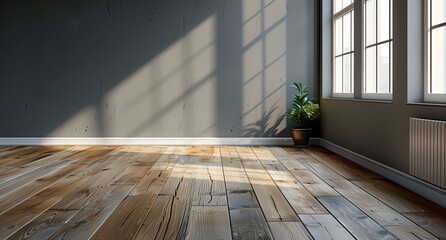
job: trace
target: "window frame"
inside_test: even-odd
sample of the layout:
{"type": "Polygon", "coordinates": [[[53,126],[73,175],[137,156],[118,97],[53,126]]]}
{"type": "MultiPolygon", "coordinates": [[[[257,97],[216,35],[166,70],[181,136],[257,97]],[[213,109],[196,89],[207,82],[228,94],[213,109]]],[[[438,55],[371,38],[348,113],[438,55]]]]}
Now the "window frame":
{"type": "MultiPolygon", "coordinates": [[[[440,28],[444,27],[446,31],[446,20],[443,22],[432,26],[432,16],[431,12],[432,4],[432,0],[424,1],[423,7],[424,23],[424,74],[423,92],[424,102],[441,103],[446,103],[446,93],[430,93],[429,89],[431,88],[432,70],[431,60],[432,58],[431,50],[432,36],[432,29],[440,28]]],[[[446,48],[446,42],[445,45],[446,48]]]]}
{"type": "MultiPolygon", "coordinates": [[[[352,0],[351,4],[334,13],[335,0],[332,0],[331,4],[332,8],[331,15],[331,25],[333,30],[331,38],[332,48],[331,62],[332,74],[332,80],[331,78],[332,86],[331,93],[332,97],[341,98],[354,98],[354,87],[355,83],[354,76],[354,71],[355,67],[354,60],[355,47],[354,41],[355,37],[354,34],[354,8],[355,0],[352,0]],[[342,92],[335,92],[336,86],[335,80],[336,76],[335,66],[336,62],[335,61],[337,57],[342,57],[346,55],[351,55],[354,61],[350,60],[350,66],[351,74],[350,79],[351,83],[351,93],[342,92]],[[350,36],[351,40],[350,41],[351,47],[350,51],[345,53],[343,52],[340,54],[336,55],[336,48],[335,37],[336,39],[335,31],[336,33],[335,21],[350,13],[351,13],[350,27],[351,25],[350,32],[350,36]]],[[[342,31],[342,38],[344,35],[344,31],[342,31]]]]}
{"type": "Polygon", "coordinates": [[[393,4],[393,0],[389,0],[390,5],[389,10],[389,38],[385,40],[379,40],[378,27],[378,20],[379,14],[378,1],[381,0],[376,0],[375,12],[376,16],[375,34],[376,38],[374,44],[367,44],[367,13],[366,8],[367,0],[361,0],[362,12],[362,37],[363,41],[362,48],[362,54],[363,66],[361,70],[362,71],[361,88],[361,99],[384,100],[392,100],[393,96],[393,63],[394,65],[393,57],[394,59],[393,52],[394,49],[393,44],[393,4]],[[367,54],[366,52],[368,48],[376,48],[375,53],[375,61],[376,91],[378,91],[378,85],[379,81],[378,76],[379,71],[378,66],[378,56],[379,46],[389,43],[389,93],[366,92],[367,82],[367,73],[366,69],[367,61],[367,54]]]}

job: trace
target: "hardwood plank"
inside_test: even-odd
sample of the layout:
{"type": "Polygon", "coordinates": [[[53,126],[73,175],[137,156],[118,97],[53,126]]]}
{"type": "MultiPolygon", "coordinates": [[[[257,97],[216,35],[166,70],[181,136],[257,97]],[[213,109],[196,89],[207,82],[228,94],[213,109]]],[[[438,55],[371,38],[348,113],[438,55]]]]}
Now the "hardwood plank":
{"type": "Polygon", "coordinates": [[[352,181],[353,183],[361,188],[373,196],[385,203],[392,208],[399,212],[429,212],[432,210],[422,204],[427,201],[422,198],[414,193],[413,193],[385,180],[378,180],[364,181],[352,181]]]}
{"type": "Polygon", "coordinates": [[[235,209],[230,209],[230,220],[232,228],[232,236],[234,240],[253,239],[273,239],[272,235],[269,229],[268,224],[265,219],[260,208],[239,208],[235,209]]]}
{"type": "MultiPolygon", "coordinates": [[[[226,216],[225,235],[237,239],[331,239],[352,239],[350,234],[320,203],[327,205],[335,216],[354,227],[348,226],[357,235],[358,228],[366,226],[373,233],[377,228],[366,225],[372,220],[387,231],[387,236],[403,239],[445,239],[446,210],[394,184],[377,177],[354,164],[348,163],[341,157],[321,148],[300,148],[212,146],[120,146],[56,146],[52,147],[26,146],[0,146],[0,195],[0,239],[72,239],[175,239],[196,238],[191,233],[198,233],[208,238],[211,233],[194,224],[202,219],[199,214],[212,211],[216,217],[226,216]],[[327,200],[334,198],[342,199],[343,202],[327,200]],[[223,214],[215,213],[214,208],[222,210],[223,214]],[[213,199],[223,197],[224,203],[213,199]],[[202,210],[191,213],[193,207],[202,210]],[[325,210],[323,214],[318,213],[318,208],[325,210]]],[[[215,225],[217,230],[225,224],[215,225]]],[[[373,237],[365,235],[357,238],[373,237]]]]}
{"type": "Polygon", "coordinates": [[[132,186],[134,185],[150,170],[151,166],[131,165],[126,169],[118,176],[113,181],[110,185],[117,185],[126,186],[124,185],[132,186]]]}
{"type": "Polygon", "coordinates": [[[83,171],[78,171],[73,174],[75,176],[80,176],[88,180],[83,185],[73,189],[71,193],[51,208],[54,210],[71,209],[81,209],[90,203],[89,199],[96,194],[108,186],[119,174],[133,163],[142,154],[122,151],[122,147],[117,149],[104,158],[104,161],[100,161],[96,164],[92,165],[88,165],[88,167],[81,169],[83,171]]]}
{"type": "Polygon", "coordinates": [[[315,240],[324,240],[328,239],[339,240],[354,240],[355,238],[330,214],[315,214],[309,215],[299,215],[300,218],[305,226],[311,234],[315,240]]]}
{"type": "Polygon", "coordinates": [[[24,201],[43,190],[55,184],[61,180],[68,175],[76,171],[83,166],[76,164],[78,162],[74,162],[63,167],[55,170],[51,173],[15,191],[10,194],[0,197],[0,214],[8,210],[24,201]]]}
{"type": "Polygon", "coordinates": [[[282,148],[278,147],[271,147],[269,148],[268,148],[271,152],[280,162],[290,170],[304,170],[308,168],[297,159],[287,152],[282,148]]]}
{"type": "Polygon", "coordinates": [[[323,180],[338,179],[344,179],[342,176],[321,162],[315,159],[314,158],[303,151],[302,148],[283,148],[289,153],[297,160],[303,164],[310,170],[323,180]]]}
{"type": "Polygon", "coordinates": [[[237,146],[236,149],[240,157],[240,159],[249,179],[271,179],[271,178],[266,170],[250,147],[243,147],[237,146]]]}
{"type": "Polygon", "coordinates": [[[291,222],[295,221],[299,221],[295,213],[290,205],[277,187],[272,180],[251,179],[251,183],[256,194],[259,203],[261,207],[268,222],[277,221],[291,222]]]}
{"type": "Polygon", "coordinates": [[[10,158],[14,158],[18,159],[22,157],[23,158],[24,158],[30,155],[34,154],[34,152],[39,150],[42,147],[36,146],[20,146],[16,151],[10,152],[0,157],[0,166],[6,166],[4,165],[9,163],[11,162],[7,160],[10,158]]]}
{"type": "Polygon", "coordinates": [[[235,147],[231,147],[223,146],[221,149],[222,159],[222,163],[223,169],[227,192],[228,204],[230,209],[239,208],[252,208],[259,207],[258,202],[248,178],[241,162],[236,151],[235,147]]]}
{"type": "Polygon", "coordinates": [[[165,202],[167,200],[159,197],[167,197],[171,199],[166,207],[168,209],[163,216],[163,221],[167,221],[163,229],[159,228],[158,231],[162,232],[163,239],[185,238],[191,207],[191,199],[189,194],[193,181],[189,178],[183,178],[179,183],[176,193],[172,195],[160,195],[156,200],[154,206],[150,210],[135,238],[136,239],[151,239],[152,234],[154,228],[152,218],[156,218],[160,213],[156,206],[165,203],[160,203],[159,201],[165,202]]]}
{"type": "Polygon", "coordinates": [[[296,213],[328,213],[325,209],[304,187],[300,182],[298,182],[290,172],[265,148],[253,147],[252,149],[273,180],[296,213]]]}
{"type": "Polygon", "coordinates": [[[162,232],[161,236],[166,239],[185,238],[187,226],[192,203],[191,198],[191,190],[195,181],[192,177],[192,172],[193,168],[189,163],[190,157],[193,153],[190,148],[187,147],[180,152],[175,167],[158,195],[160,195],[155,201],[154,206],[149,210],[148,214],[135,237],[135,239],[149,239],[154,234],[152,232],[154,228],[152,219],[159,215],[159,210],[156,209],[156,205],[165,204],[158,201],[168,201],[160,196],[165,196],[171,198],[170,202],[167,206],[169,209],[164,217],[168,223],[167,227],[157,230],[162,232]]]}
{"type": "Polygon", "coordinates": [[[415,229],[409,226],[385,226],[384,228],[390,232],[392,234],[399,239],[412,240],[418,240],[422,239],[426,240],[430,240],[439,239],[433,235],[425,230],[421,228],[417,228],[415,229]]]}
{"type": "Polygon", "coordinates": [[[185,239],[199,240],[218,239],[232,239],[231,234],[231,230],[229,220],[228,210],[226,206],[192,206],[187,234],[185,239]]]}
{"type": "Polygon", "coordinates": [[[148,166],[150,167],[154,165],[161,157],[168,147],[164,146],[160,146],[152,147],[146,146],[140,147],[142,146],[137,146],[137,149],[133,151],[141,152],[142,156],[132,165],[137,166],[148,166]]]}
{"type": "Polygon", "coordinates": [[[290,204],[296,213],[300,214],[301,213],[327,213],[326,209],[298,182],[277,182],[277,184],[282,193],[290,204]]]}
{"type": "MultiPolygon", "coordinates": [[[[160,195],[156,200],[151,210],[145,219],[142,225],[140,230],[134,238],[135,240],[139,239],[144,240],[149,239],[154,240],[163,239],[175,239],[174,237],[168,238],[167,237],[168,228],[172,228],[169,225],[172,216],[173,196],[169,195],[160,195]]],[[[104,237],[99,239],[105,239],[104,237]]]]}
{"type": "Polygon", "coordinates": [[[425,212],[421,213],[404,213],[404,217],[405,216],[417,224],[436,236],[437,237],[441,239],[446,239],[446,220],[445,215],[443,210],[442,212],[436,213],[425,212]]]}
{"type": "Polygon", "coordinates": [[[271,229],[271,231],[275,239],[285,240],[306,239],[312,239],[311,235],[305,227],[301,222],[270,222],[269,225],[271,229]]]}
{"type": "Polygon", "coordinates": [[[337,196],[327,196],[325,197],[318,197],[318,199],[329,211],[338,221],[342,223],[345,228],[357,239],[396,239],[386,230],[374,221],[358,208],[351,203],[343,197],[337,196]]]}
{"type": "Polygon", "coordinates": [[[292,169],[292,170],[289,169],[290,173],[310,192],[313,196],[339,196],[339,193],[337,192],[330,186],[326,183],[310,170],[296,170],[292,169]]]}
{"type": "Polygon", "coordinates": [[[109,186],[98,191],[89,199],[89,203],[78,212],[65,224],[49,237],[52,239],[59,239],[63,238],[70,239],[89,239],[105,221],[108,217],[131,190],[133,186],[109,186]]]}
{"type": "Polygon", "coordinates": [[[171,147],[167,149],[164,155],[161,155],[159,160],[155,163],[154,168],[157,170],[152,170],[145,175],[132,190],[129,194],[98,230],[95,234],[92,239],[132,239],[136,234],[140,226],[146,218],[149,211],[152,207],[161,189],[174,168],[178,155],[174,155],[175,149],[171,147]],[[165,168],[160,170],[159,165],[165,166],[165,168]],[[169,161],[169,164],[164,164],[169,161]]]}
{"type": "Polygon", "coordinates": [[[29,184],[43,176],[48,175],[55,171],[59,171],[65,168],[69,165],[73,163],[73,161],[63,161],[59,162],[54,162],[53,164],[45,165],[45,167],[40,168],[30,172],[26,174],[11,180],[3,184],[0,184],[0,199],[7,195],[12,193],[29,184]]]}
{"type": "Polygon", "coordinates": [[[263,211],[267,221],[285,221],[287,222],[298,221],[297,216],[283,195],[257,157],[250,147],[236,147],[238,153],[241,158],[242,164],[245,170],[256,195],[259,203],[263,211]]]}
{"type": "Polygon", "coordinates": [[[331,181],[327,181],[327,183],[336,189],[339,193],[350,201],[374,220],[383,226],[392,225],[401,225],[417,227],[415,224],[396,211],[377,199],[355,185],[351,182],[347,180],[333,180],[331,181]]]}
{"type": "Polygon", "coordinates": [[[60,149],[55,147],[44,146],[36,149],[33,151],[27,154],[19,156],[13,156],[0,160],[0,167],[21,167],[21,166],[37,160],[54,154],[61,150],[60,149]]]}
{"type": "MultiPolygon", "coordinates": [[[[92,160],[99,160],[104,157],[93,152],[88,151],[87,155],[83,154],[81,158],[73,157],[72,163],[67,165],[63,168],[57,169],[49,174],[42,177],[34,181],[27,185],[23,186],[9,194],[4,195],[0,199],[0,213],[4,212],[13,207],[17,205],[41,191],[51,186],[59,181],[64,177],[73,173],[86,166],[83,161],[87,161],[91,164],[93,163],[92,160]],[[85,159],[85,156],[90,157],[85,159]]],[[[83,169],[85,170],[95,165],[91,165],[83,169]]],[[[77,156],[76,154],[71,156],[77,156]]]]}
{"type": "Polygon", "coordinates": [[[0,215],[0,239],[6,238],[13,234],[51,207],[62,199],[75,188],[83,184],[87,180],[77,176],[70,176],[30,198],[0,215]]]}
{"type": "Polygon", "coordinates": [[[15,233],[15,234],[8,238],[9,239],[47,239],[65,224],[67,220],[71,219],[79,210],[70,210],[56,211],[50,210],[45,212],[15,233]]]}
{"type": "Polygon", "coordinates": [[[197,206],[199,205],[204,206],[216,205],[217,206],[223,206],[227,205],[226,192],[219,147],[192,147],[194,148],[200,149],[196,151],[201,151],[201,155],[190,156],[190,163],[192,166],[192,177],[195,181],[194,185],[193,185],[191,194],[192,198],[192,205],[197,206]]]}
{"type": "MultiPolygon", "coordinates": [[[[7,171],[0,173],[0,185],[4,185],[11,180],[16,179],[30,172],[34,171],[38,171],[39,168],[43,168],[49,164],[58,164],[54,162],[60,162],[61,160],[74,154],[81,150],[85,149],[87,147],[80,147],[76,146],[56,153],[52,155],[24,165],[19,168],[6,169],[7,171]]],[[[80,153],[84,154],[88,151],[83,151],[80,153]]]]}
{"type": "Polygon", "coordinates": [[[21,151],[25,148],[29,148],[31,146],[2,146],[2,149],[0,151],[0,163],[2,159],[12,156],[17,155],[17,152],[21,151]]]}
{"type": "Polygon", "coordinates": [[[359,165],[347,160],[344,158],[329,151],[319,147],[313,147],[311,148],[302,148],[302,152],[303,151],[317,160],[323,163],[330,168],[342,176],[346,179],[352,180],[375,179],[382,179],[382,177],[364,168],[359,165]]]}

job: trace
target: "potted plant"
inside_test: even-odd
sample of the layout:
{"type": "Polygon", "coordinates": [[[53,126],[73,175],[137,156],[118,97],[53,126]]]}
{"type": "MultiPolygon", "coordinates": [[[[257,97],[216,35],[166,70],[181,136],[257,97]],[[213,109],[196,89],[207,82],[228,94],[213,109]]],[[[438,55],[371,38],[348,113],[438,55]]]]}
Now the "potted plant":
{"type": "Polygon", "coordinates": [[[292,86],[297,90],[297,94],[293,94],[293,101],[292,108],[288,110],[288,118],[293,121],[298,125],[292,129],[292,135],[293,141],[295,145],[307,145],[309,141],[311,129],[310,124],[313,121],[319,118],[320,114],[319,104],[315,103],[316,100],[308,97],[308,88],[301,83],[294,82],[292,86]]]}

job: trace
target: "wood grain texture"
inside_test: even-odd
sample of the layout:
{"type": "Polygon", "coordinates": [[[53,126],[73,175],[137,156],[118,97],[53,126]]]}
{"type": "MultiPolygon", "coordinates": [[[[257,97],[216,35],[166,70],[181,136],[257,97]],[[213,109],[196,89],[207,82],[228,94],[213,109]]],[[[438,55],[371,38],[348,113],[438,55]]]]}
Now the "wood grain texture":
{"type": "Polygon", "coordinates": [[[270,222],[269,225],[271,229],[271,231],[275,239],[288,240],[303,239],[301,240],[308,239],[312,239],[311,235],[305,227],[301,222],[270,222]]]}
{"type": "Polygon", "coordinates": [[[351,240],[355,239],[332,215],[326,214],[314,214],[312,215],[299,215],[300,218],[305,226],[311,234],[315,240],[324,240],[328,239],[339,240],[351,240]]]}
{"type": "Polygon", "coordinates": [[[374,220],[383,226],[390,225],[401,225],[417,227],[415,224],[396,211],[358,187],[351,182],[347,180],[333,180],[328,183],[333,187],[346,198],[354,204],[363,211],[374,220]]]}
{"type": "Polygon", "coordinates": [[[303,148],[302,150],[306,153],[311,156],[318,161],[322,163],[335,171],[346,179],[351,180],[376,179],[381,179],[382,177],[350,161],[345,160],[345,159],[325,149],[321,148],[315,148],[303,148]]]}
{"type": "Polygon", "coordinates": [[[298,217],[297,216],[290,205],[277,187],[272,180],[252,179],[251,182],[252,185],[261,207],[266,217],[267,221],[283,221],[287,222],[298,221],[298,217]]]}
{"type": "Polygon", "coordinates": [[[411,220],[434,235],[440,239],[446,239],[446,215],[443,210],[438,213],[437,212],[433,213],[428,212],[420,213],[405,213],[404,215],[411,220]]]}
{"type": "Polygon", "coordinates": [[[336,179],[344,179],[342,176],[322,162],[317,160],[302,150],[297,148],[285,148],[295,159],[303,164],[320,178],[325,180],[336,179]]]}
{"type": "Polygon", "coordinates": [[[337,196],[340,194],[337,192],[330,186],[311,171],[309,170],[297,170],[291,169],[290,172],[313,196],[337,196]]]}
{"type": "Polygon", "coordinates": [[[413,228],[409,226],[385,226],[384,228],[387,230],[397,238],[399,239],[416,240],[422,239],[425,240],[430,240],[439,239],[432,234],[425,230],[421,228],[413,228]]]}
{"type": "Polygon", "coordinates": [[[399,212],[430,212],[431,208],[425,207],[423,203],[426,203],[426,200],[419,196],[390,182],[385,180],[379,180],[363,181],[351,181],[356,185],[376,198],[385,203],[392,208],[399,212]]]}
{"type": "Polygon", "coordinates": [[[0,239],[6,238],[13,234],[58,202],[62,199],[75,188],[83,184],[87,180],[76,176],[67,178],[42,191],[30,198],[0,215],[0,239]]]}
{"type": "Polygon", "coordinates": [[[318,199],[330,212],[355,238],[360,239],[397,239],[387,231],[384,228],[374,221],[363,212],[343,197],[337,196],[329,196],[325,197],[318,197],[318,199]]]}
{"type": "Polygon", "coordinates": [[[56,210],[48,210],[39,216],[24,227],[22,228],[10,237],[7,239],[48,239],[59,229],[65,225],[67,221],[71,219],[79,210],[64,210],[60,211],[56,210]]]}
{"type": "Polygon", "coordinates": [[[226,206],[192,206],[187,234],[185,239],[194,240],[200,240],[217,239],[226,240],[232,239],[231,230],[229,220],[228,210],[226,206]]]}
{"type": "Polygon", "coordinates": [[[334,154],[321,148],[295,148],[239,146],[6,146],[0,146],[0,239],[217,239],[353,239],[347,228],[360,239],[377,237],[407,239],[446,239],[446,210],[334,154]]]}
{"type": "Polygon", "coordinates": [[[141,224],[146,218],[149,211],[152,207],[160,191],[175,166],[177,156],[173,155],[175,150],[171,148],[166,150],[165,155],[159,157],[159,161],[153,166],[158,170],[154,170],[148,173],[144,176],[142,178],[123,201],[98,230],[95,234],[92,239],[118,239],[133,238],[136,234],[141,224]],[[164,165],[167,162],[171,164],[164,165]],[[164,166],[164,169],[160,168],[164,166]]]}
{"type": "Polygon", "coordinates": [[[210,205],[221,206],[227,205],[226,196],[226,192],[222,167],[221,162],[220,150],[219,147],[195,147],[200,154],[195,156],[190,156],[190,161],[192,176],[195,182],[193,186],[191,195],[192,197],[192,205],[197,206],[199,205],[204,206],[210,205]]]}
{"type": "Polygon", "coordinates": [[[230,209],[241,208],[255,208],[259,206],[258,202],[247,175],[244,169],[235,147],[225,147],[225,146],[221,148],[222,162],[226,186],[228,203],[230,209]]]}
{"type": "Polygon", "coordinates": [[[190,164],[190,156],[196,153],[190,148],[183,148],[178,153],[177,161],[171,173],[160,192],[158,197],[155,201],[154,206],[150,208],[147,216],[136,234],[135,239],[152,239],[154,229],[160,232],[158,235],[164,239],[184,238],[185,237],[192,205],[191,194],[191,190],[195,182],[192,176],[192,172],[193,168],[190,164]],[[162,213],[163,218],[155,221],[152,219],[160,217],[160,211],[164,211],[162,213]],[[161,210],[156,208],[160,205],[169,209],[161,210]]]}
{"type": "Polygon", "coordinates": [[[255,239],[273,239],[267,223],[265,217],[264,217],[260,208],[239,208],[230,210],[230,220],[232,228],[232,235],[234,240],[255,239]]]}

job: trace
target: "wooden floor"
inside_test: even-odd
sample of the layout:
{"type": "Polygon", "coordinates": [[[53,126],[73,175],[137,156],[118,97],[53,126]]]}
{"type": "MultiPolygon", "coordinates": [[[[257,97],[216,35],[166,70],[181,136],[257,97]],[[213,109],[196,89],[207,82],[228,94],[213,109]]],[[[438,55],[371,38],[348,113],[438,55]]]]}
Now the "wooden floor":
{"type": "Polygon", "coordinates": [[[52,147],[20,146],[2,146],[0,150],[0,239],[219,239],[428,239],[446,239],[446,210],[322,148],[203,146],[154,146],[56,146],[52,147]]]}

